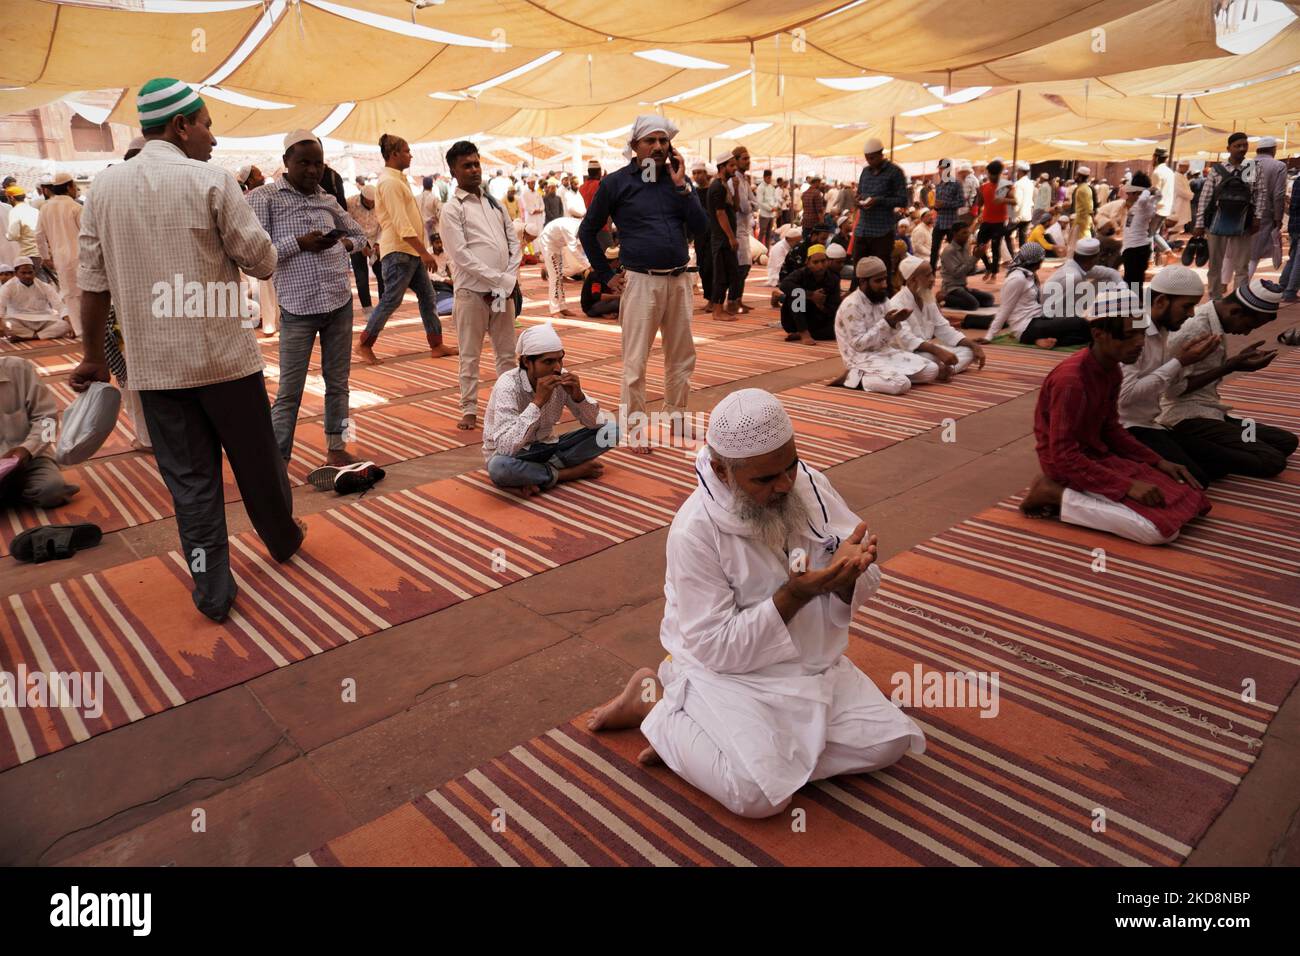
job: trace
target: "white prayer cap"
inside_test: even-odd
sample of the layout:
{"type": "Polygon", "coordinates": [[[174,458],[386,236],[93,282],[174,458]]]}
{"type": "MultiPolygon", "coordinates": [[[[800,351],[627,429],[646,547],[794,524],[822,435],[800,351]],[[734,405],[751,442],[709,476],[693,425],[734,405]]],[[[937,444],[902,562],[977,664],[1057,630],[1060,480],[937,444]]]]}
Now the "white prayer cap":
{"type": "Polygon", "coordinates": [[[928,265],[928,261],[918,256],[910,255],[902,260],[899,266],[899,271],[905,281],[909,280],[918,268],[923,265],[928,265]]]}
{"type": "Polygon", "coordinates": [[[1091,175],[1090,167],[1086,166],[1079,166],[1076,171],[1076,175],[1091,175]]]}
{"type": "Polygon", "coordinates": [[[1197,273],[1189,267],[1176,264],[1159,269],[1154,275],[1148,286],[1154,294],[1164,294],[1174,296],[1194,296],[1199,299],[1205,292],[1205,285],[1197,273]]]}
{"type": "Polygon", "coordinates": [[[305,129],[298,129],[291,132],[284,137],[283,145],[285,152],[296,144],[301,142],[312,141],[323,147],[319,138],[312,131],[305,129]]]}
{"type": "Polygon", "coordinates": [[[956,169],[959,172],[964,171],[969,172],[973,172],[973,166],[970,161],[962,160],[957,164],[956,169]]]}
{"type": "Polygon", "coordinates": [[[748,459],[775,451],[793,439],[794,433],[791,421],[781,402],[769,392],[756,388],[745,388],[727,395],[712,410],[706,436],[709,447],[728,459],[748,459]]]}
{"type": "Polygon", "coordinates": [[[542,325],[534,326],[524,330],[518,338],[516,351],[518,356],[525,357],[534,356],[563,350],[563,345],[552,324],[547,323],[542,325]]]}
{"type": "Polygon", "coordinates": [[[1256,144],[1256,150],[1265,149],[1276,148],[1277,142],[1275,138],[1271,136],[1264,136],[1256,144]]]}
{"type": "Polygon", "coordinates": [[[14,268],[25,266],[33,266],[33,262],[31,258],[27,256],[19,256],[14,261],[14,268]]]}
{"type": "Polygon", "coordinates": [[[665,117],[655,114],[642,114],[637,117],[633,124],[624,153],[625,158],[631,159],[635,157],[635,152],[632,143],[653,132],[664,132],[671,141],[679,131],[678,127],[665,117]]]}
{"type": "Polygon", "coordinates": [[[1015,165],[1017,170],[1025,171],[1029,171],[1031,169],[1031,165],[1029,162],[1022,160],[1017,160],[1015,165]]]}
{"type": "Polygon", "coordinates": [[[361,196],[370,201],[374,201],[375,195],[375,189],[374,185],[368,184],[361,187],[360,192],[361,196]]]}
{"type": "Polygon", "coordinates": [[[1060,223],[1070,223],[1070,215],[1060,215],[1057,220],[1060,223]]]}
{"type": "Polygon", "coordinates": [[[73,174],[67,171],[58,171],[52,176],[50,185],[64,185],[73,182],[74,178],[73,174]]]}
{"type": "Polygon", "coordinates": [[[14,266],[10,264],[6,263],[0,263],[0,273],[7,273],[14,272],[15,270],[14,266]]]}
{"type": "Polygon", "coordinates": [[[52,174],[46,173],[40,176],[38,180],[38,186],[49,186],[53,184],[52,174]]]}
{"type": "Polygon", "coordinates": [[[131,140],[127,147],[127,152],[134,150],[142,150],[148,141],[142,136],[137,136],[131,140]]]}
{"type": "Polygon", "coordinates": [[[1115,284],[1106,284],[1101,287],[1087,316],[1088,320],[1127,316],[1133,318],[1132,329],[1145,329],[1151,324],[1144,311],[1141,299],[1135,292],[1123,285],[1115,284]]]}
{"type": "Polygon", "coordinates": [[[707,164],[702,160],[696,160],[691,164],[690,169],[691,172],[700,171],[705,171],[707,168],[707,164]]]}
{"type": "Polygon", "coordinates": [[[604,255],[606,259],[611,261],[619,258],[620,250],[618,246],[610,246],[605,249],[604,255]]]}
{"type": "Polygon", "coordinates": [[[847,250],[838,243],[831,243],[825,250],[826,256],[830,259],[847,259],[847,250]]]}
{"type": "Polygon", "coordinates": [[[1090,256],[1099,254],[1101,250],[1101,243],[1097,238],[1091,237],[1078,240],[1075,247],[1076,254],[1086,256],[1090,256]]]}
{"type": "Polygon", "coordinates": [[[871,256],[867,256],[858,260],[855,267],[855,274],[857,278],[872,278],[878,276],[885,275],[887,271],[883,261],[879,257],[871,256]]]}
{"type": "Polygon", "coordinates": [[[236,174],[236,178],[239,183],[242,184],[246,182],[251,174],[252,166],[250,165],[242,165],[238,170],[236,174]]]}
{"type": "Polygon", "coordinates": [[[1131,193],[1139,193],[1143,191],[1145,187],[1131,183],[1126,183],[1121,187],[1126,194],[1131,193]]]}
{"type": "Polygon", "coordinates": [[[883,146],[882,142],[879,138],[871,137],[865,143],[863,149],[865,155],[869,155],[883,151],[883,146]]]}
{"type": "Polygon", "coordinates": [[[784,236],[788,241],[796,241],[802,239],[802,227],[797,225],[790,225],[785,229],[784,236]]]}

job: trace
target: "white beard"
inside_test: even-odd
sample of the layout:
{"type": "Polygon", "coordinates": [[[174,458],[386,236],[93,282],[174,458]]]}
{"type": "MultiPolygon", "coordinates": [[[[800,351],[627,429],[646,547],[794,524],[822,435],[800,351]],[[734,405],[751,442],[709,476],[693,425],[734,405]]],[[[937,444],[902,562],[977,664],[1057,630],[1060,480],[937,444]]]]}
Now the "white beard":
{"type": "Polygon", "coordinates": [[[787,543],[792,536],[805,530],[808,526],[808,512],[803,499],[791,490],[778,504],[762,505],[740,487],[733,485],[732,490],[735,497],[737,516],[752,529],[754,538],[778,554],[784,553],[787,543]]]}
{"type": "Polygon", "coordinates": [[[935,302],[935,296],[933,287],[929,287],[919,290],[912,290],[913,295],[920,306],[924,308],[935,302]]]}

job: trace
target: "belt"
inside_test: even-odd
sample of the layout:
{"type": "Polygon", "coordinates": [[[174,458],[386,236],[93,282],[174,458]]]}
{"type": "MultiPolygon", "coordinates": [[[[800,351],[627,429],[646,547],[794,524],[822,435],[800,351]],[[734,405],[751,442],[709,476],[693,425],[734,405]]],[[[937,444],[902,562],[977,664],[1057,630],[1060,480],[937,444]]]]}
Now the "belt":
{"type": "Polygon", "coordinates": [[[686,271],[688,267],[684,265],[673,269],[642,269],[624,264],[623,268],[628,271],[655,276],[677,276],[682,274],[686,271]]]}

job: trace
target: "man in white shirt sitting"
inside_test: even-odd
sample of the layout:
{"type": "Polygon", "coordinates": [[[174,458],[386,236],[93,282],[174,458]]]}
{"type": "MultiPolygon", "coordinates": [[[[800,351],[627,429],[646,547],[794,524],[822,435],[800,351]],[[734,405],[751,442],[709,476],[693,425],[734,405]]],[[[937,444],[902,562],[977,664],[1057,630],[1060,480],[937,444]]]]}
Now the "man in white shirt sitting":
{"type": "Polygon", "coordinates": [[[67,335],[71,332],[67,309],[57,289],[53,286],[37,279],[33,262],[28,256],[21,256],[14,262],[14,277],[0,287],[0,318],[10,339],[16,341],[30,339],[49,339],[67,335]]]}
{"type": "Polygon", "coordinates": [[[743,818],[763,818],[784,812],[795,792],[811,781],[881,769],[925,748],[924,734],[845,654],[853,612],[870,600],[880,585],[876,540],[823,475],[800,462],[791,420],[775,396],[753,387],[728,394],[711,412],[706,445],[696,457],[697,486],[673,520],[668,537],[662,643],[669,656],[657,670],[637,670],[621,694],[594,712],[587,725],[593,731],[639,727],[649,745],[638,758],[645,764],[661,761],[680,777],[743,818]]]}
{"type": "Polygon", "coordinates": [[[558,482],[600,477],[604,467],[595,459],[618,444],[617,422],[602,421],[598,402],[584,393],[577,375],[563,369],[564,349],[561,341],[551,324],[531,327],[520,334],[517,347],[519,366],[500,376],[494,385],[484,418],[482,448],[490,479],[499,487],[512,489],[527,498],[554,487],[558,482]],[[567,408],[582,426],[557,438],[554,428],[567,408]]]}
{"type": "Polygon", "coordinates": [[[895,395],[906,393],[912,385],[933,382],[939,376],[939,365],[895,345],[895,334],[902,320],[908,317],[908,310],[891,307],[889,302],[887,269],[878,257],[868,256],[859,260],[855,267],[858,287],[840,303],[835,320],[836,339],[846,372],[830,384],[895,395]]]}
{"type": "Polygon", "coordinates": [[[907,256],[898,267],[905,284],[889,301],[886,310],[907,310],[911,313],[901,321],[895,333],[895,343],[901,348],[917,354],[936,365],[936,380],[945,381],[953,375],[965,371],[974,361],[982,369],[987,356],[979,345],[969,340],[944,317],[938,307],[933,290],[934,276],[926,259],[918,256],[907,256]]]}
{"type": "Polygon", "coordinates": [[[1073,254],[1042,283],[1042,312],[1047,319],[1073,318],[1086,325],[1085,317],[1088,313],[1102,285],[1123,283],[1123,276],[1116,270],[1100,265],[1101,243],[1099,239],[1091,237],[1077,241],[1073,254]]]}

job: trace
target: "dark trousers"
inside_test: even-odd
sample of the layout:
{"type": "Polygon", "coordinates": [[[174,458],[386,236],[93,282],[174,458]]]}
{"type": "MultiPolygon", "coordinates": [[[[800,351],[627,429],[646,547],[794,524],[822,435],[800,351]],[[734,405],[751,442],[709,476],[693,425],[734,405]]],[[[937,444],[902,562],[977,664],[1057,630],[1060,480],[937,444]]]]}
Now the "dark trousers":
{"type": "Polygon", "coordinates": [[[1014,230],[1016,237],[1016,245],[1017,251],[1022,247],[1027,240],[1030,224],[1031,223],[1022,221],[1017,223],[1014,230]]]}
{"type": "Polygon", "coordinates": [[[995,274],[999,271],[1001,255],[1001,245],[1006,232],[1006,223],[982,223],[978,229],[976,240],[979,256],[988,273],[995,274]]]}
{"type": "Polygon", "coordinates": [[[1247,432],[1241,419],[1226,417],[1223,421],[1201,418],[1183,420],[1172,427],[1180,443],[1207,475],[1214,479],[1233,474],[1264,478],[1278,475],[1286,466],[1286,460],[1297,448],[1298,437],[1289,431],[1255,422],[1253,441],[1246,441],[1247,432]]]}
{"type": "Polygon", "coordinates": [[[708,302],[713,302],[713,250],[707,232],[695,235],[694,240],[696,255],[697,270],[700,280],[702,293],[708,302]]]}
{"type": "Polygon", "coordinates": [[[716,305],[725,302],[729,291],[734,285],[739,267],[735,251],[725,238],[714,239],[712,243],[713,256],[712,269],[712,292],[708,300],[716,305]]]}
{"type": "Polygon", "coordinates": [[[1090,344],[1092,338],[1088,323],[1082,318],[1068,316],[1051,319],[1040,316],[1030,321],[1019,339],[1022,344],[1033,344],[1037,339],[1055,338],[1057,346],[1090,344]]]}
{"type": "MultiPolygon", "coordinates": [[[[970,311],[981,308],[986,308],[994,305],[994,298],[992,294],[984,290],[961,287],[949,289],[944,298],[944,307],[948,309],[970,311]]],[[[972,328],[987,329],[991,323],[993,316],[968,316],[963,323],[963,328],[972,328]]]]}
{"type": "Polygon", "coordinates": [[[874,256],[880,259],[885,266],[888,274],[892,274],[892,261],[895,237],[889,233],[883,236],[871,237],[855,235],[853,241],[853,265],[866,256],[874,256]]]}
{"type": "Polygon", "coordinates": [[[742,299],[744,291],[744,285],[752,266],[747,264],[742,265],[737,262],[735,274],[728,290],[728,300],[734,302],[738,302],[742,299]]]}
{"type": "MultiPolygon", "coordinates": [[[[371,267],[368,259],[364,252],[354,252],[350,256],[355,278],[357,291],[360,303],[363,308],[371,308],[371,301],[369,282],[369,275],[371,267]]],[[[384,287],[382,270],[377,263],[373,270],[377,284],[377,292],[379,296],[383,297],[384,287]]]]}
{"type": "Polygon", "coordinates": [[[583,310],[585,314],[591,317],[602,317],[615,314],[619,311],[620,305],[620,301],[616,299],[609,299],[595,302],[590,307],[583,310]]]}
{"type": "Polygon", "coordinates": [[[1125,249],[1122,253],[1123,272],[1124,280],[1137,294],[1141,295],[1146,272],[1151,256],[1151,245],[1125,249]]]}
{"type": "Polygon", "coordinates": [[[1136,439],[1166,460],[1184,465],[1203,486],[1208,485],[1212,479],[1189,452],[1176,432],[1170,429],[1139,427],[1128,427],[1128,431],[1136,439]]]}
{"type": "Polygon", "coordinates": [[[193,602],[202,613],[216,620],[224,619],[235,597],[235,584],[230,568],[223,487],[222,450],[227,456],[252,525],[276,562],[286,561],[298,550],[304,536],[293,519],[292,499],[285,464],[277,447],[262,371],[241,378],[190,389],[140,391],[140,398],[161,475],[173,497],[183,557],[194,579],[193,602]]]}
{"type": "Polygon", "coordinates": [[[941,229],[936,227],[932,232],[932,236],[930,258],[930,265],[932,273],[936,273],[942,245],[945,240],[951,240],[953,230],[950,228],[941,229]]]}
{"type": "Polygon", "coordinates": [[[802,310],[797,312],[793,307],[792,296],[787,296],[781,306],[780,322],[786,333],[794,334],[807,330],[816,341],[832,341],[836,338],[834,326],[835,316],[834,312],[825,312],[815,307],[811,300],[804,299],[802,310]]]}

